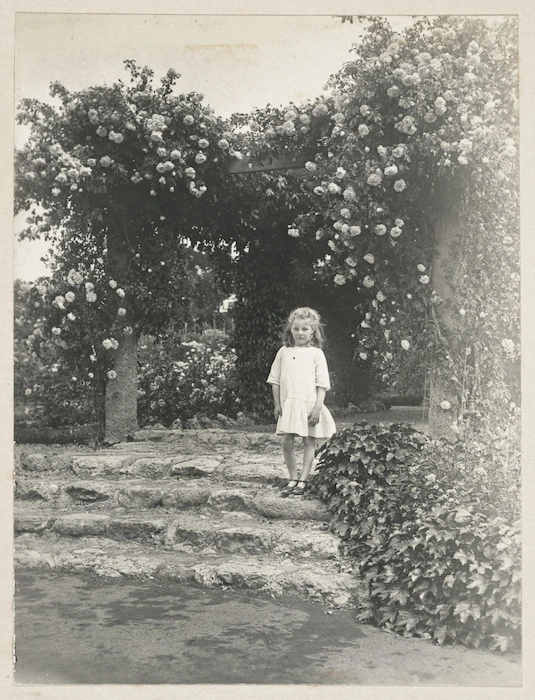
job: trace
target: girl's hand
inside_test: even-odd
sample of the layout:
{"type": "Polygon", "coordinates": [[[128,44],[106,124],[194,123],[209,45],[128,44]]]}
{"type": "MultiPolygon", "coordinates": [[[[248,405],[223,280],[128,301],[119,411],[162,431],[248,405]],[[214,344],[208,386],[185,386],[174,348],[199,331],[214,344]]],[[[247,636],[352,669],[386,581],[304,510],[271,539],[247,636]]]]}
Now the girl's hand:
{"type": "Polygon", "coordinates": [[[321,406],[315,405],[312,409],[308,415],[308,420],[311,425],[315,425],[318,423],[321,410],[321,406]]]}
{"type": "Polygon", "coordinates": [[[279,421],[278,420],[282,412],[281,407],[280,405],[276,405],[274,409],[274,413],[275,421],[279,421]]]}

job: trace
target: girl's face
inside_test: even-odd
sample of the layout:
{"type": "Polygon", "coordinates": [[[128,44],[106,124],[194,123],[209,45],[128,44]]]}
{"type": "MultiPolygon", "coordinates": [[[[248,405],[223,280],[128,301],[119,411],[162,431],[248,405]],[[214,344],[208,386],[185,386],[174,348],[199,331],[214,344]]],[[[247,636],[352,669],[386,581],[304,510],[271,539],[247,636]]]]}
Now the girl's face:
{"type": "Polygon", "coordinates": [[[304,346],[308,345],[312,337],[314,330],[312,324],[307,320],[295,319],[290,328],[294,342],[296,346],[304,346]]]}

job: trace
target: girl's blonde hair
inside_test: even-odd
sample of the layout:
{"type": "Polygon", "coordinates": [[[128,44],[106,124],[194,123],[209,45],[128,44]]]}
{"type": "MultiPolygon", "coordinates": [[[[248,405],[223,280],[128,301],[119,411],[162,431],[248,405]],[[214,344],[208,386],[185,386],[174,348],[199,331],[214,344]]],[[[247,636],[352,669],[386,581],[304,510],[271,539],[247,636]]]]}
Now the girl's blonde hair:
{"type": "Polygon", "coordinates": [[[311,340],[311,344],[320,348],[325,344],[326,338],[323,329],[323,325],[319,313],[310,307],[298,307],[291,312],[285,324],[282,335],[282,339],[283,345],[290,347],[295,345],[291,331],[291,327],[295,320],[307,321],[313,330],[311,340]]]}

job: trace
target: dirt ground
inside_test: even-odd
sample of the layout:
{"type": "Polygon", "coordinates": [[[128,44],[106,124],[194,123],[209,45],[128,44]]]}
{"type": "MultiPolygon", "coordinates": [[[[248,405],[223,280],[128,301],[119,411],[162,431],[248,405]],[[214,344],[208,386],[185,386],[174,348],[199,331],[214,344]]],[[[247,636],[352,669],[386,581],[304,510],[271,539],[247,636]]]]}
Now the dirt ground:
{"type": "Polygon", "coordinates": [[[456,647],[439,647],[426,640],[405,639],[357,622],[352,610],[335,610],[288,598],[273,598],[246,591],[211,589],[152,582],[108,581],[74,574],[25,571],[16,576],[16,650],[15,684],[276,684],[478,686],[518,687],[521,682],[520,657],[456,647]]]}

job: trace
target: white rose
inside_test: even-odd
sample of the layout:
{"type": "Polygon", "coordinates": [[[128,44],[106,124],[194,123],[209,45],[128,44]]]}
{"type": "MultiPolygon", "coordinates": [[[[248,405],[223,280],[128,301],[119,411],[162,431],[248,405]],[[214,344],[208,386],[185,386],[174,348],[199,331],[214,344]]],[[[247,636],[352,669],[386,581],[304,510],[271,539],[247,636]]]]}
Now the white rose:
{"type": "Polygon", "coordinates": [[[373,287],[375,283],[374,284],[374,280],[371,277],[367,276],[363,279],[363,280],[362,284],[366,287],[369,288],[373,287]]]}
{"type": "Polygon", "coordinates": [[[371,264],[372,264],[376,261],[375,260],[374,256],[370,253],[367,254],[363,256],[363,258],[366,261],[371,264]]]}
{"type": "Polygon", "coordinates": [[[421,273],[425,272],[426,268],[423,264],[418,264],[417,267],[418,271],[423,272],[421,273]]]}
{"type": "Polygon", "coordinates": [[[401,347],[405,350],[409,350],[410,348],[410,343],[408,340],[404,339],[402,340],[401,341],[401,347]]]}
{"type": "Polygon", "coordinates": [[[419,282],[423,284],[428,284],[429,282],[429,276],[427,275],[423,275],[419,277],[419,282]]]}
{"type": "Polygon", "coordinates": [[[440,404],[441,409],[445,410],[449,410],[451,409],[451,405],[449,401],[445,400],[443,400],[440,404]]]}

